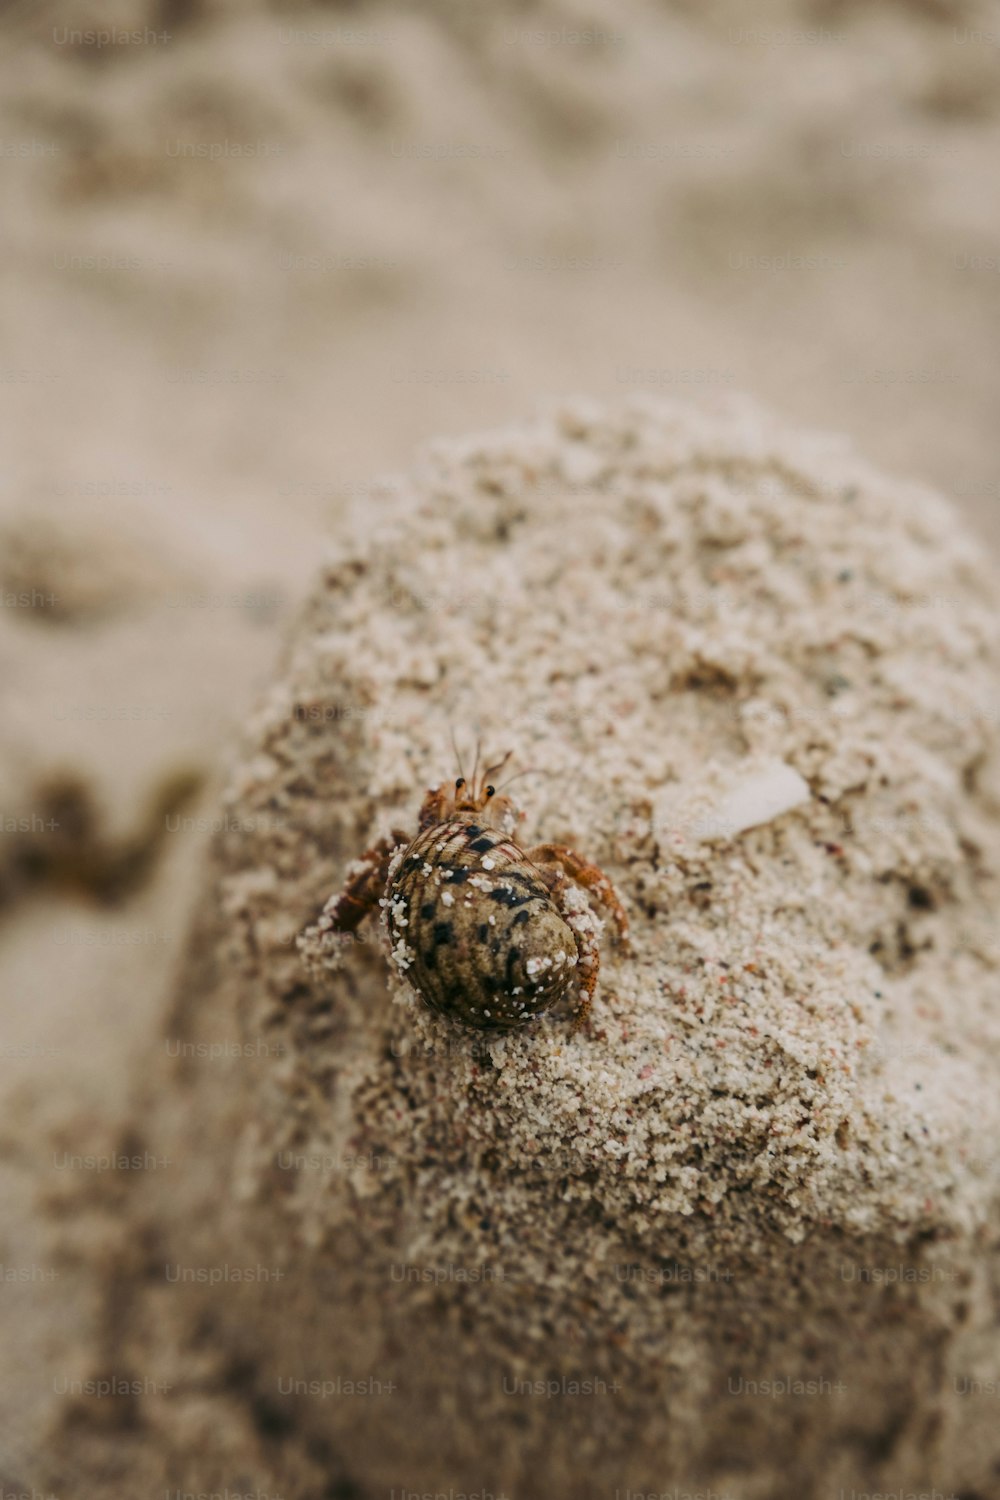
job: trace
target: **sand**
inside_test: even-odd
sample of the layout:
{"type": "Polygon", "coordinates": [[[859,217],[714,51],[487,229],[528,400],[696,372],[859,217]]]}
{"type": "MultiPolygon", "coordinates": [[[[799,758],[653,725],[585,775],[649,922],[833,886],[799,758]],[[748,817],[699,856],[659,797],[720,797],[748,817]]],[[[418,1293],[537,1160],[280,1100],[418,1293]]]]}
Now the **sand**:
{"type": "MultiPolygon", "coordinates": [[[[134,1128],[133,1088],[162,1040],[224,782],[319,562],[327,533],[373,474],[408,464],[417,440],[520,422],[544,394],[580,388],[614,404],[630,391],[688,395],[750,389],[798,423],[842,430],[887,471],[931,484],[955,500],[983,543],[995,542],[999,214],[989,191],[1000,129],[993,21],[976,2],[800,5],[797,0],[702,4],[588,6],[556,0],[537,17],[501,3],[337,9],[218,0],[121,0],[64,16],[47,5],[7,8],[0,52],[0,165],[8,207],[3,312],[4,463],[0,481],[0,997],[0,1179],[3,1267],[37,1279],[3,1283],[2,1344],[22,1353],[0,1372],[0,1475],[9,1491],[38,1488],[61,1383],[89,1366],[106,1333],[103,1248],[146,1244],[121,1211],[118,1175],[56,1168],[56,1152],[107,1153],[134,1128]],[[169,36],[98,48],[54,33],[111,22],[169,36]],[[610,40],[571,41],[570,27],[605,27],[610,40]]],[[[714,774],[648,816],[693,818],[700,838],[786,775],[782,731],[816,705],[755,705],[740,733],[760,738],[761,764],[748,783],[714,774]]],[[[220,1396],[240,1370],[213,1380],[205,1453],[225,1444],[263,1475],[265,1445],[243,1401],[220,1396]]],[[[451,752],[442,723],[392,793],[406,818],[451,752]]],[[[997,700],[988,696],[947,737],[995,733],[997,700]]],[[[526,779],[526,830],[555,813],[526,779]]],[[[914,905],[905,937],[886,929],[902,960],[927,912],[914,905]]],[[[606,833],[567,827],[588,851],[610,858],[606,833]]],[[[903,1031],[898,1060],[913,1067],[931,1060],[903,1031]]],[[[350,746],[363,726],[315,725],[350,746]]],[[[941,630],[951,616],[928,593],[927,620],[941,630]]],[[[162,1479],[162,1451],[149,1444],[151,1489],[162,1479]]],[[[551,734],[572,746],[572,724],[550,719],[551,734]]],[[[873,813],[873,831],[887,835],[892,805],[873,813]]],[[[896,828],[902,861],[916,830],[896,828]]],[[[182,1369],[194,1368],[184,1325],[182,1369]]]]}
{"type": "Polygon", "coordinates": [[[143,1068],[133,1140],[172,1167],[135,1173],[113,1244],[104,1358],[152,1383],[104,1439],[91,1423],[82,1452],[92,1494],[113,1450],[135,1486],[163,1463],[182,1489],[220,1487],[236,1460],[253,1484],[334,1484],[327,1494],[488,1490],[528,1497],[677,1489],[750,1497],[941,1486],[987,1495],[996,1452],[991,1403],[967,1384],[996,1379],[988,1278],[996,1208],[997,943],[992,898],[1000,846],[992,705],[999,690],[994,578],[941,498],[871,470],[841,441],[785,427],[742,398],[693,407],[643,396],[614,405],[567,399],[523,425],[429,447],[411,473],[385,480],[341,527],[225,797],[197,930],[155,1065],[143,1068]],[[633,919],[633,954],[607,943],[591,1027],[579,1033],[558,1013],[500,1040],[463,1032],[427,1012],[372,937],[330,956],[314,918],[356,854],[390,827],[413,822],[423,789],[451,772],[451,728],[549,772],[518,784],[530,837],[570,841],[609,870],[633,919]]]}

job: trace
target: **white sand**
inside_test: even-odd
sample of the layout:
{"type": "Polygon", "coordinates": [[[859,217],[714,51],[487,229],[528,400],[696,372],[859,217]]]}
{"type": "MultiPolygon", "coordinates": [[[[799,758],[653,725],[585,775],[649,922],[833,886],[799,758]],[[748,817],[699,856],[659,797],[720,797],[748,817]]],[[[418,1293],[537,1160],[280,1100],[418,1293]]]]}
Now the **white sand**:
{"type": "MultiPolygon", "coordinates": [[[[214,1463],[246,1413],[225,1372],[242,1349],[257,1402],[272,1403],[280,1380],[393,1378],[402,1402],[285,1399],[285,1453],[304,1465],[310,1441],[377,1491],[403,1473],[416,1489],[503,1484],[526,1496],[575,1493],[584,1468],[596,1494],[667,1471],[749,1498],[794,1475],[801,1494],[948,1478],[979,1482],[991,1463],[990,1411],[943,1392],[930,1351],[952,1371],[987,1368],[988,1299],[958,1289],[979,1274],[996,1188],[997,942],[991,895],[999,854],[994,733],[983,712],[999,688],[994,583],[946,505],[929,493],[885,479],[826,438],[784,429],[742,400],[710,412],[641,398],[613,408],[570,400],[532,424],[437,447],[344,524],[279,681],[256,717],[228,799],[205,916],[169,1029],[189,1042],[265,1038],[275,1053],[250,1065],[189,1062],[167,1070],[143,1111],[146,1135],[180,1165],[169,1184],[148,1173],[138,1199],[162,1260],[283,1265],[287,1287],[155,1290],[140,1299],[124,1336],[142,1367],[183,1370],[201,1319],[212,1320],[212,1384],[238,1425],[207,1447],[214,1463]],[[556,1015],[486,1044],[426,1012],[372,940],[309,980],[293,943],[360,849],[389,827],[412,821],[424,787],[450,772],[449,727],[552,773],[520,784],[530,836],[577,844],[611,873],[633,918],[633,956],[607,945],[590,1035],[556,1015]],[[510,1398],[509,1381],[606,1381],[597,1429],[583,1401],[510,1398]],[[828,1381],[803,1404],[734,1397],[732,1380],[828,1381]],[[741,828],[727,839],[711,823],[722,806],[741,828]],[[884,1267],[909,1268],[903,1304],[884,1267]]],[[[148,1403],[175,1442],[185,1399],[148,1403]]]]}
{"type": "MultiPolygon", "coordinates": [[[[494,427],[532,408],[540,392],[753,389],[798,421],[849,431],[878,463],[940,486],[989,539],[997,535],[996,419],[1000,217],[987,183],[1000,145],[1000,52],[967,30],[994,24],[975,4],[876,3],[817,11],[794,0],[755,3],[753,26],[824,29],[834,39],[816,44],[734,44],[747,8],[714,0],[699,7],[549,5],[544,24],[618,27],[622,43],[601,48],[507,40],[526,16],[504,5],[360,10],[388,33],[375,43],[282,41],[286,25],[330,34],[342,13],[201,0],[150,10],[143,0],[103,2],[64,16],[45,5],[5,14],[0,119],[10,267],[4,297],[4,458],[0,497],[0,587],[52,588],[70,602],[55,624],[42,611],[0,610],[0,816],[43,817],[46,786],[68,772],[90,792],[96,824],[83,856],[133,840],[165,782],[193,768],[206,776],[203,820],[163,839],[148,882],[111,909],[22,875],[22,841],[0,841],[0,987],[4,1009],[0,1096],[6,1264],[50,1266],[48,1207],[68,1186],[52,1169],[52,1139],[101,1148],[121,1137],[128,1090],[175,979],[222,767],[277,654],[277,622],[292,615],[344,495],[428,434],[494,427]],[[54,26],[166,26],[170,42],[104,49],[52,44],[54,26]],[[422,160],[393,154],[402,142],[498,145],[496,160],[422,160]],[[226,139],[281,151],[215,161],[167,151],[226,139]],[[731,258],[791,253],[817,264],[781,271],[733,266],[731,258]],[[154,946],[106,946],[145,927],[166,936],[154,946]],[[99,268],[109,253],[138,262],[124,271],[99,268]]],[[[53,1281],[0,1301],[4,1347],[31,1348],[33,1359],[0,1377],[0,1475],[29,1490],[56,1378],[90,1357],[100,1322],[91,1268],[77,1259],[53,1281]]],[[[749,701],[738,732],[705,692],[680,736],[693,743],[708,712],[719,744],[752,745],[770,767],[808,727],[815,703],[749,701]]],[[[731,765],[664,781],[636,821],[704,836],[748,769],[734,753],[731,765]]],[[[417,761],[377,772],[411,817],[420,785],[450,760],[444,731],[402,723],[391,734],[417,761]]],[[[950,837],[886,793],[857,835],[891,843],[893,869],[950,837]]],[[[939,1049],[888,1012],[864,1059],[928,1074],[939,1049]]],[[[541,733],[572,744],[571,707],[555,698],[522,727],[519,700],[504,709],[526,752],[541,733]]],[[[65,1217],[87,1244],[109,1229],[100,1183],[83,1173],[65,1217]]],[[[998,699],[988,696],[941,732],[948,741],[995,733],[998,699]]],[[[543,783],[524,782],[529,824],[559,821],[543,783]]],[[[949,608],[931,600],[914,618],[947,635],[949,608]]],[[[608,833],[566,826],[592,852],[613,855],[608,833]]],[[[367,835],[367,806],[335,852],[339,862],[367,835]]],[[[996,774],[986,761],[974,773],[977,796],[996,799],[996,774]]],[[[301,903],[322,900],[337,874],[332,866],[301,903]]],[[[993,935],[966,937],[972,969],[993,935]]],[[[857,775],[866,753],[839,766],[834,784],[857,775]]],[[[811,785],[811,745],[791,757],[811,785]]],[[[580,481],[592,460],[579,452],[565,461],[580,481]]],[[[914,1024],[936,1028],[937,993],[914,1024]]],[[[325,724],[350,745],[363,726],[325,724]]],[[[277,922],[291,949],[299,916],[277,922]]],[[[932,921],[914,907],[908,935],[932,921]]]]}

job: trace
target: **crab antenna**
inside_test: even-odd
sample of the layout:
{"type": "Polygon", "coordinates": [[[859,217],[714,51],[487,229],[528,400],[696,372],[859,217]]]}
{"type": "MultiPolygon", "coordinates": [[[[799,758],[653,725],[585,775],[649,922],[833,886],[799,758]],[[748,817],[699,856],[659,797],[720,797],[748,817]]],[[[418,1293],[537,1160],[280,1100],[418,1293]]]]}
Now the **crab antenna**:
{"type": "Polygon", "coordinates": [[[492,766],[485,769],[483,773],[484,779],[490,778],[502,769],[510,758],[513,752],[508,750],[501,760],[492,766]]]}
{"type": "Polygon", "coordinates": [[[449,730],[451,742],[456,761],[457,767],[460,775],[464,780],[464,771],[462,766],[461,757],[458,749],[453,726],[449,726],[449,730]]]}
{"type": "Polygon", "coordinates": [[[528,775],[552,776],[554,772],[548,769],[542,768],[526,768],[506,780],[502,785],[498,786],[497,791],[500,792],[517,780],[528,775]]]}
{"type": "Polygon", "coordinates": [[[477,736],[475,762],[472,773],[471,784],[474,788],[477,784],[477,777],[480,760],[481,750],[481,736],[477,736]]]}

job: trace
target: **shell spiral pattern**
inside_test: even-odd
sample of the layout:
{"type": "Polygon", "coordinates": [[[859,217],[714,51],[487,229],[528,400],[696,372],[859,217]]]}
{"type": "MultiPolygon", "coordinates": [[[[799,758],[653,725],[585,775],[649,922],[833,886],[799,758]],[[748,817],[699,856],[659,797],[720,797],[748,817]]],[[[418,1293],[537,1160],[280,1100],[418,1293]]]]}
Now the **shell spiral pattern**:
{"type": "Polygon", "coordinates": [[[475,814],[457,814],[422,831],[394,860],[383,904],[393,960],[432,1009],[477,1029],[510,1030],[544,1012],[566,993],[579,960],[576,938],[552,901],[542,874],[508,836],[478,820],[475,814]]]}

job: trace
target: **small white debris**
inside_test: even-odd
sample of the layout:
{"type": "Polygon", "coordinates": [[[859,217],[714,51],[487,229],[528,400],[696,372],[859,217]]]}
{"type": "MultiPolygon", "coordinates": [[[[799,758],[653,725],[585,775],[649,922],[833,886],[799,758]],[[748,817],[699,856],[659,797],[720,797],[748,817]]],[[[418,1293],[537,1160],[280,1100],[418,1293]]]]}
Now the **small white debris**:
{"type": "Polygon", "coordinates": [[[454,893],[448,889],[444,889],[441,893],[441,901],[444,906],[449,907],[454,904],[454,893]]]}
{"type": "Polygon", "coordinates": [[[488,856],[484,856],[482,860],[482,867],[486,870],[491,870],[495,868],[496,862],[488,856]]]}
{"type": "Polygon", "coordinates": [[[770,822],[810,800],[810,790],[804,778],[792,767],[781,761],[775,761],[757,769],[725,795],[714,810],[698,821],[697,832],[702,841],[731,838],[749,829],[770,822]]]}
{"type": "Polygon", "coordinates": [[[415,961],[416,954],[406,943],[404,939],[400,938],[393,948],[391,954],[392,959],[398,969],[404,973],[415,961]]]}

